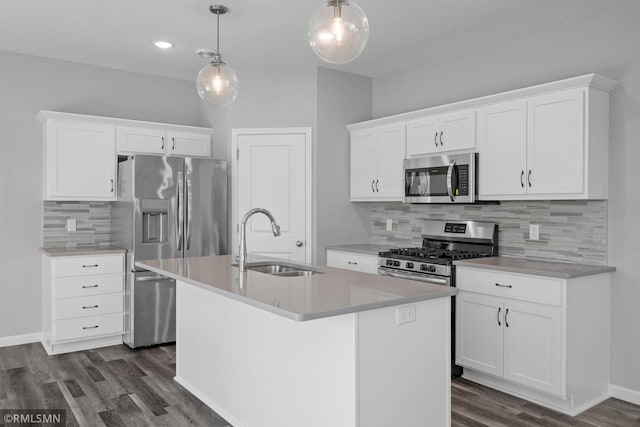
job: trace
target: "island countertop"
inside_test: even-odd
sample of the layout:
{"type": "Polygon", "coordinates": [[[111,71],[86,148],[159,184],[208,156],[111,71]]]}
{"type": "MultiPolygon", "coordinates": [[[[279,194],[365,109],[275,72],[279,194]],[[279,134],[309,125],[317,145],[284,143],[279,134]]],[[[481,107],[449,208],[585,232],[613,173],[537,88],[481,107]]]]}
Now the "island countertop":
{"type": "Polygon", "coordinates": [[[303,265],[307,268],[319,272],[310,276],[282,277],[249,270],[240,275],[234,256],[209,256],[188,258],[140,261],[136,262],[136,266],[182,281],[297,321],[302,321],[339,315],[445,297],[449,297],[458,294],[456,288],[341,269],[262,258],[248,260],[252,262],[272,261],[282,264],[296,266],[303,265]]]}

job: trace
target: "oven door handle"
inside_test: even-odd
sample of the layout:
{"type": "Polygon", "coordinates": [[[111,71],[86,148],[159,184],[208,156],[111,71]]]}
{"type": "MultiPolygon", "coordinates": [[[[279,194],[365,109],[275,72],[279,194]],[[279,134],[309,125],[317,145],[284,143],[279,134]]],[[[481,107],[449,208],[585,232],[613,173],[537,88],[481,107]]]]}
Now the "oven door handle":
{"type": "Polygon", "coordinates": [[[388,276],[398,278],[413,280],[435,284],[440,285],[447,285],[447,279],[430,277],[430,276],[421,275],[417,275],[402,273],[395,273],[386,269],[378,268],[378,274],[384,276],[388,276]]]}
{"type": "Polygon", "coordinates": [[[449,165],[447,173],[447,191],[451,202],[455,202],[455,197],[453,193],[453,188],[452,184],[453,176],[453,172],[456,165],[456,161],[452,161],[449,165]]]}

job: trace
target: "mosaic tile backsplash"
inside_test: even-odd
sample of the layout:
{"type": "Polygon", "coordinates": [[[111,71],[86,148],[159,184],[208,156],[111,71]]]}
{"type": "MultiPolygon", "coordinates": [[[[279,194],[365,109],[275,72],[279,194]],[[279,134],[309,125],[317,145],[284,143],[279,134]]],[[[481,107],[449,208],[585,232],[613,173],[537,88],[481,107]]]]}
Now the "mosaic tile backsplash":
{"type": "Polygon", "coordinates": [[[48,248],[57,247],[79,248],[93,246],[109,246],[111,242],[111,210],[109,202],[60,202],[44,201],[43,206],[43,246],[48,248]],[[66,227],[67,219],[76,219],[76,232],[67,232],[66,227]]]}
{"type": "Polygon", "coordinates": [[[607,265],[607,201],[597,200],[588,201],[515,201],[503,202],[498,205],[415,205],[396,203],[376,204],[372,209],[372,243],[387,244],[401,246],[420,246],[422,242],[420,219],[472,220],[496,222],[499,226],[499,249],[500,255],[512,257],[601,265],[607,265]],[[538,241],[529,240],[529,224],[540,224],[540,235],[538,241]],[[386,231],[386,219],[392,219],[392,231],[386,231]]]}

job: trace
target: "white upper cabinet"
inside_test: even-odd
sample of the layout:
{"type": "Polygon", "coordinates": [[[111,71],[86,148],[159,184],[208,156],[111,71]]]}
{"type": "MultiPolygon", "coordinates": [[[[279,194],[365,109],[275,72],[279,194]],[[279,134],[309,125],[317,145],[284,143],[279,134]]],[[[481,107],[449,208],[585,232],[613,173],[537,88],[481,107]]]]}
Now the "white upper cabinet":
{"type": "Polygon", "coordinates": [[[386,126],[374,127],[352,131],[351,136],[351,201],[401,201],[403,197],[403,160],[405,156],[405,124],[400,124],[386,126]]]}
{"type": "Polygon", "coordinates": [[[443,115],[427,117],[414,120],[407,122],[407,157],[417,156],[437,153],[440,152],[473,149],[476,147],[476,114],[475,110],[466,110],[443,115]]]}
{"type": "Polygon", "coordinates": [[[82,121],[46,119],[44,127],[44,165],[43,200],[84,200],[107,201],[116,200],[116,167],[115,128],[104,124],[82,121]]]}
{"type": "Polygon", "coordinates": [[[608,160],[608,113],[603,115],[603,111],[608,111],[608,103],[594,92],[589,106],[585,99],[593,89],[582,88],[533,97],[519,101],[496,104],[479,109],[478,119],[480,166],[479,198],[484,200],[499,199],[602,199],[607,197],[607,187],[602,184],[607,182],[608,160]],[[592,130],[592,134],[588,138],[586,132],[592,130]],[[594,105],[604,101],[605,105],[594,105]]]}
{"type": "Polygon", "coordinates": [[[118,154],[147,154],[168,155],[211,158],[211,131],[206,129],[202,130],[198,129],[192,130],[172,130],[166,125],[158,127],[119,126],[117,134],[118,144],[118,154]]]}

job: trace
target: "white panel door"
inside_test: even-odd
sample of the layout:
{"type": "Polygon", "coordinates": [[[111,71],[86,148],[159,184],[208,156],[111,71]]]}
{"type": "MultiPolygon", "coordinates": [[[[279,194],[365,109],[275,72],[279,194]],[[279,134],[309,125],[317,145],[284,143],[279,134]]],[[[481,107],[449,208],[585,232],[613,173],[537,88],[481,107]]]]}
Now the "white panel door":
{"type": "Polygon", "coordinates": [[[437,137],[440,144],[440,151],[449,151],[469,149],[474,149],[476,146],[476,114],[475,110],[467,110],[440,116],[440,135],[437,137]]]}
{"type": "Polygon", "coordinates": [[[504,378],[543,391],[557,395],[562,395],[562,352],[561,309],[521,302],[505,301],[504,328],[504,378]]]}
{"type": "Polygon", "coordinates": [[[375,193],[376,197],[385,198],[394,198],[402,201],[404,189],[403,160],[405,156],[405,124],[400,124],[381,128],[377,134],[377,170],[375,186],[375,193]]]}
{"type": "Polygon", "coordinates": [[[436,153],[440,150],[439,135],[439,122],[437,117],[427,117],[427,118],[411,121],[407,123],[407,128],[406,151],[407,157],[436,153]]]}
{"type": "Polygon", "coordinates": [[[46,171],[45,198],[51,200],[115,200],[116,196],[115,188],[116,164],[115,127],[106,125],[82,122],[51,121],[47,123],[46,148],[46,171]]]}
{"type": "Polygon", "coordinates": [[[527,142],[526,101],[517,101],[492,105],[478,110],[478,139],[480,176],[479,189],[479,197],[489,199],[504,195],[526,195],[526,164],[527,142]]]}
{"type": "Polygon", "coordinates": [[[370,198],[375,196],[375,178],[377,166],[376,139],[376,135],[373,129],[363,131],[356,131],[352,132],[351,137],[350,181],[351,199],[366,198],[370,198]]]}
{"type": "Polygon", "coordinates": [[[554,94],[536,97],[528,101],[528,149],[527,158],[528,168],[527,173],[529,194],[579,194],[584,192],[584,179],[585,145],[584,130],[585,123],[584,92],[583,88],[554,94]]]}
{"type": "Polygon", "coordinates": [[[456,299],[456,363],[460,365],[498,376],[502,376],[503,370],[503,326],[502,326],[504,310],[501,299],[465,292],[460,292],[456,299]]]}
{"type": "Polygon", "coordinates": [[[307,151],[310,132],[291,131],[265,130],[263,133],[243,133],[239,130],[235,136],[238,150],[237,169],[237,204],[236,217],[237,224],[247,211],[254,208],[264,208],[270,211],[280,227],[281,233],[280,237],[274,237],[269,220],[264,214],[254,214],[247,224],[247,254],[263,255],[307,263],[307,245],[311,245],[310,236],[307,229],[310,216],[307,210],[308,191],[307,151]]]}

